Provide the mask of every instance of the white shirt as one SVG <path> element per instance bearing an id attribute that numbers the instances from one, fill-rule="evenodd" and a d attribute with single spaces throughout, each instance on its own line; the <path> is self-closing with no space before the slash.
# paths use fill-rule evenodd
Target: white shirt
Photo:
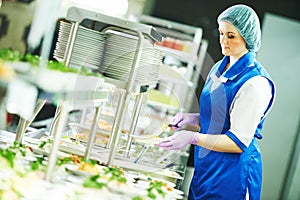
<path id="1" fill-rule="evenodd" d="M 272 89 L 268 80 L 264 77 L 260 76 L 256 76 L 246 81 L 244 85 L 240 88 L 235 97 L 230 107 L 230 130 L 244 145 L 248 147 L 252 140 L 256 130 L 257 126 L 260 122 L 264 116 L 264 113 L 267 108 L 270 101 L 272 97 Z"/>

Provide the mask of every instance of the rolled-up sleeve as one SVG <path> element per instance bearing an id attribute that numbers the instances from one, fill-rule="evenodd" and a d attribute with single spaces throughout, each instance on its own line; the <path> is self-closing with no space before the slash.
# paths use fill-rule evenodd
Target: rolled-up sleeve
<path id="1" fill-rule="evenodd" d="M 240 88 L 233 101 L 230 108 L 230 129 L 226 133 L 243 151 L 247 148 L 251 142 L 253 138 L 258 125 L 263 117 L 265 112 L 272 97 L 272 90 L 269 81 L 265 77 L 257 76 L 250 79 Z"/>

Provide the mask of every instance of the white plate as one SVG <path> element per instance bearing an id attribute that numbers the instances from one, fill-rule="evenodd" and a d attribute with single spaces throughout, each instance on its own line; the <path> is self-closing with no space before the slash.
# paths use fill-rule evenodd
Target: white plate
<path id="1" fill-rule="evenodd" d="M 108 183 L 108 187 L 109 187 L 111 191 L 122 194 L 125 194 L 131 197 L 139 196 L 145 196 L 147 195 L 147 191 L 140 188 L 136 187 L 132 184 L 125 183 L 121 183 L 114 181 L 112 181 Z"/>

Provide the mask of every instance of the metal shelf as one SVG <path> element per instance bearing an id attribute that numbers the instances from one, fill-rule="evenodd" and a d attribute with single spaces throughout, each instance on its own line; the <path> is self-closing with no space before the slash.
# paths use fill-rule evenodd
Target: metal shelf
<path id="1" fill-rule="evenodd" d="M 65 19 L 75 22 L 81 22 L 85 19 L 88 19 L 96 21 L 102 24 L 103 25 L 102 29 L 106 28 L 108 26 L 114 26 L 126 29 L 133 31 L 140 32 L 156 41 L 162 41 L 162 35 L 158 32 L 151 26 L 126 20 L 120 18 L 109 16 L 103 14 L 80 8 L 76 7 L 70 7 L 67 14 Z"/>
<path id="2" fill-rule="evenodd" d="M 130 16 L 131 20 L 151 25 L 155 27 L 164 37 L 168 37 L 177 40 L 187 41 L 192 42 L 195 46 L 195 50 L 190 52 L 185 52 L 171 48 L 166 47 L 162 46 L 157 46 L 163 53 L 165 57 L 170 57 L 181 62 L 186 63 L 186 72 L 184 76 L 185 80 L 192 83 L 191 89 L 195 91 L 198 84 L 199 79 L 203 62 L 208 44 L 206 40 L 202 39 L 203 32 L 202 28 L 184 24 L 172 21 L 151 16 L 137 14 Z M 185 94 L 185 99 L 183 103 L 183 109 L 189 112 L 191 104 L 191 99 L 187 97 L 192 95 Z M 164 78 L 161 76 L 162 80 Z"/>

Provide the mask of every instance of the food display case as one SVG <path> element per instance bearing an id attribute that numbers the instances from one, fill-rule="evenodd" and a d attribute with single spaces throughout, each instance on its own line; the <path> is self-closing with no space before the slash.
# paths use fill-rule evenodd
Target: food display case
<path id="1" fill-rule="evenodd" d="M 48 99 L 37 99 L 37 94 L 30 99 L 36 98 L 28 107 L 20 104 L 21 98 L 14 102 L 19 109 L 13 113 L 20 116 L 18 127 L 16 132 L 1 130 L 0 137 L 0 155 L 1 170 L 10 173 L 1 173 L 0 180 L 3 185 L 0 189 L 2 199 L 11 199 L 15 198 L 32 199 L 42 196 L 46 199 L 56 196 L 62 199 L 98 199 L 100 195 L 102 199 L 183 199 L 183 192 L 178 189 L 178 183 L 183 177 L 174 170 L 181 156 L 185 153 L 186 149 L 171 151 L 160 149 L 155 145 L 174 132 L 167 125 L 170 115 L 159 116 L 157 111 L 150 109 L 148 104 L 144 100 L 149 88 L 153 88 L 158 81 L 159 71 L 161 64 L 161 50 L 154 48 L 154 44 L 162 40 L 161 34 L 152 26 L 108 16 L 72 6 L 68 11 L 66 18 L 59 22 L 59 33 L 55 46 L 54 55 L 55 61 L 50 61 L 42 68 L 33 61 L 40 62 L 39 58 L 28 59 L 27 55 L 18 55 L 14 61 L 7 60 L 3 62 L 6 67 L 16 71 L 15 78 L 20 80 L 31 88 L 35 88 L 52 94 L 51 102 L 57 105 L 56 113 L 48 129 L 35 129 L 30 127 L 32 121 Z M 5 95 L 4 104 L 14 97 L 20 90 L 13 92 L 8 87 L 9 98 Z M 145 129 L 144 123 L 146 118 L 153 129 Z M 25 108 L 31 108 L 29 115 L 21 115 Z"/>

